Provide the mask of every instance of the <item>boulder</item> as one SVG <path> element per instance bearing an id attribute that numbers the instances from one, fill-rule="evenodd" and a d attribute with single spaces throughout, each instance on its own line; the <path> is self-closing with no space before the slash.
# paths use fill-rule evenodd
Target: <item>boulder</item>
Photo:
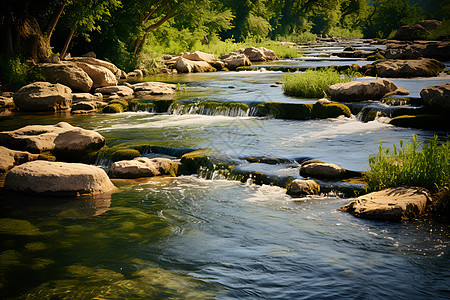
<path id="1" fill-rule="evenodd" d="M 134 91 L 136 95 L 136 97 L 141 98 L 143 98 L 147 96 L 156 95 L 167 95 L 176 93 L 177 85 L 160 82 L 143 82 L 141 83 L 134 84 L 130 86 Z"/>
<path id="2" fill-rule="evenodd" d="M 31 125 L 12 131 L 6 131 L 0 132 L 0 145 L 4 146 L 11 149 L 28 151 L 34 153 L 40 153 L 44 151 L 51 151 L 64 157 L 78 157 L 84 155 L 90 151 L 100 149 L 105 143 L 105 138 L 96 132 L 72 126 L 65 122 L 61 122 L 55 125 Z"/>
<path id="3" fill-rule="evenodd" d="M 310 177 L 320 179 L 325 179 L 336 180 L 341 179 L 345 177 L 346 170 L 336 165 L 331 163 L 317 162 L 311 162 L 309 163 L 307 162 L 301 165 L 300 174 L 303 177 Z"/>
<path id="4" fill-rule="evenodd" d="M 108 103 L 96 101 L 88 101 L 84 102 L 79 102 L 72 106 L 71 113 L 82 113 L 79 111 L 88 112 L 96 112 L 98 108 L 101 108 L 107 105 L 108 105 Z"/>
<path id="5" fill-rule="evenodd" d="M 143 78 L 144 74 L 142 71 L 142 70 L 137 69 L 131 72 L 127 73 L 127 78 L 132 78 L 139 79 Z"/>
<path id="6" fill-rule="evenodd" d="M 410 115 L 403 115 L 395 117 L 390 120 L 388 124 L 400 127 L 413 128 L 448 131 L 449 127 L 448 117 L 448 113 L 446 114 L 432 114 Z"/>
<path id="7" fill-rule="evenodd" d="M 289 183 L 287 190 L 287 194 L 291 195 L 292 196 L 300 196 L 315 195 L 319 195 L 320 191 L 320 185 L 313 180 L 310 180 L 294 179 L 290 185 Z"/>
<path id="8" fill-rule="evenodd" d="M 6 97 L 0 96 L 0 109 L 5 108 L 7 108 L 14 107 L 14 103 L 13 98 L 9 97 Z"/>
<path id="9" fill-rule="evenodd" d="M 50 111 L 65 110 L 70 108 L 72 100 L 72 92 L 70 88 L 61 84 L 53 84 L 46 82 L 35 82 L 19 89 L 14 95 L 14 104 L 22 110 L 31 111 Z"/>
<path id="10" fill-rule="evenodd" d="M 32 154 L 28 152 L 19 151 L 11 150 L 7 148 L 0 146 L 0 173 L 4 173 L 6 172 L 16 165 L 27 162 L 31 161 L 36 160 L 39 158 L 39 154 Z"/>
<path id="11" fill-rule="evenodd" d="M 89 93 L 72 93 L 72 103 L 84 102 L 95 101 L 102 101 L 103 99 L 103 95 L 100 93 L 91 94 Z"/>
<path id="12" fill-rule="evenodd" d="M 199 51 L 194 51 L 196 52 L 189 52 L 183 53 L 181 57 L 192 61 L 204 61 L 209 63 L 213 62 L 217 60 L 213 54 L 210 54 Z"/>
<path id="13" fill-rule="evenodd" d="M 182 73 L 203 72 L 209 72 L 216 71 L 208 62 L 202 61 L 194 61 L 183 58 L 179 58 L 175 66 L 178 72 Z"/>
<path id="14" fill-rule="evenodd" d="M 116 78 L 119 79 L 127 79 L 127 73 L 124 71 L 120 69 L 118 69 L 118 70 L 115 74 Z"/>
<path id="15" fill-rule="evenodd" d="M 113 163 L 109 171 L 109 175 L 114 178 L 132 178 L 149 177 L 166 175 L 175 176 L 177 172 L 179 163 L 173 161 L 169 159 L 163 158 L 155 158 L 151 159 L 146 157 L 138 157 L 131 160 L 126 160 L 120 161 Z"/>
<path id="16" fill-rule="evenodd" d="M 422 188 L 416 187 L 397 187 L 367 194 L 359 197 L 355 199 L 348 204 L 338 209 L 338 210 L 350 213 L 358 217 L 362 218 L 383 220 L 396 221 L 400 221 L 407 218 L 414 218 L 420 215 L 425 209 L 427 204 L 431 199 L 428 191 Z"/>
<path id="17" fill-rule="evenodd" d="M 59 83 L 69 87 L 73 90 L 76 90 L 84 92 L 88 92 L 92 88 L 93 82 L 87 73 L 82 69 L 74 64 L 67 62 L 58 64 L 52 63 L 45 63 L 37 65 L 38 70 L 46 79 L 48 81 L 52 83 Z"/>
<path id="18" fill-rule="evenodd" d="M 374 100 L 378 100 L 382 98 L 387 94 L 397 90 L 397 86 L 391 81 L 387 80 L 374 80 L 376 81 L 362 82 L 354 81 L 343 83 L 338 83 L 333 85 L 328 88 L 328 93 L 332 100 L 339 101 L 355 101 Z"/>
<path id="19" fill-rule="evenodd" d="M 77 66 L 84 70 L 89 76 L 92 79 L 93 83 L 92 88 L 102 87 L 109 86 L 114 86 L 118 83 L 115 75 L 108 69 L 104 67 L 100 66 L 93 65 L 82 62 L 75 62 Z"/>
<path id="20" fill-rule="evenodd" d="M 236 70 L 238 67 L 243 66 L 251 66 L 251 63 L 247 56 L 243 54 L 234 54 L 230 55 L 225 57 L 227 58 L 221 60 L 226 63 L 229 70 Z"/>
<path id="21" fill-rule="evenodd" d="M 417 24 L 421 26 L 425 29 L 429 31 L 435 29 L 443 25 L 442 21 L 436 20 L 421 20 L 423 21 L 419 21 Z"/>
<path id="22" fill-rule="evenodd" d="M 70 59 L 72 60 L 70 61 L 77 62 L 83 62 L 92 65 L 104 67 L 111 71 L 114 75 L 115 74 L 120 70 L 115 65 L 109 62 L 98 59 L 91 57 L 74 57 Z"/>
<path id="23" fill-rule="evenodd" d="M 93 195 L 96 194 L 110 192 L 115 188 L 105 172 L 100 168 L 95 166 L 76 163 L 51 162 L 38 160 L 38 161 L 29 162 L 15 167 L 7 173 L 5 180 L 5 188 L 12 191 L 30 193 L 71 196 Z"/>
<path id="24" fill-rule="evenodd" d="M 103 95 L 104 99 L 110 99 L 112 95 L 113 97 L 114 95 L 119 96 L 115 98 L 133 98 L 134 91 L 132 88 L 123 85 L 119 86 L 113 86 L 98 88 L 94 91 L 97 93 L 101 93 Z"/>
<path id="25" fill-rule="evenodd" d="M 243 50 L 243 53 L 247 56 L 250 61 L 266 61 L 266 58 L 263 51 L 260 49 L 253 47 L 248 47 Z"/>
<path id="26" fill-rule="evenodd" d="M 425 33 L 426 33 L 426 29 L 422 26 L 418 24 L 413 24 L 415 25 L 409 25 L 400 27 L 397 31 L 394 37 L 395 40 L 408 40 L 410 41 L 422 38 Z"/>
<path id="27" fill-rule="evenodd" d="M 279 59 L 275 52 L 273 50 L 265 48 L 266 47 L 260 47 L 259 49 L 262 51 L 266 60 L 277 60 Z"/>
<path id="28" fill-rule="evenodd" d="M 444 64 L 439 61 L 432 59 L 423 58 L 418 60 L 381 60 L 375 61 L 372 65 L 374 68 L 374 74 L 381 77 L 396 78 L 426 77 L 431 77 L 438 76 L 440 72 L 444 70 Z"/>
<path id="29" fill-rule="evenodd" d="M 414 43 L 408 42 L 393 41 L 389 41 L 386 45 L 385 57 L 389 59 L 418 59 L 422 57 L 427 58 L 431 58 L 436 59 L 442 61 L 446 61 L 450 60 L 450 42 L 438 41 L 415 41 Z"/>
<path id="30" fill-rule="evenodd" d="M 446 83 L 448 84 L 444 84 L 428 87 L 424 89 L 420 92 L 421 99 L 423 100 L 424 106 L 428 107 L 434 110 L 441 112 L 450 112 L 450 83 Z"/>

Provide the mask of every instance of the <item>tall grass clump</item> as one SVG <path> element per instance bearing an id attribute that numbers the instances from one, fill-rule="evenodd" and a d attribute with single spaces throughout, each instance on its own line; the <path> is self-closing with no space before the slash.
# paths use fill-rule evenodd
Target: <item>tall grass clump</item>
<path id="1" fill-rule="evenodd" d="M 293 33 L 285 35 L 280 35 L 275 38 L 278 41 L 286 42 L 301 43 L 311 43 L 316 41 L 317 36 L 314 34 L 308 31 L 304 32 L 296 33 Z"/>
<path id="2" fill-rule="evenodd" d="M 351 81 L 351 77 L 340 73 L 333 69 L 325 69 L 321 70 L 308 70 L 303 72 L 283 75 L 283 90 L 286 95 L 291 96 L 310 98 L 319 98 L 324 97 L 329 86 L 338 83 Z"/>
<path id="3" fill-rule="evenodd" d="M 380 190 L 391 187 L 404 186 L 417 186 L 424 187 L 432 191 L 440 191 L 449 186 L 450 180 L 450 140 L 447 139 L 444 143 L 440 142 L 437 136 L 427 142 L 422 143 L 417 141 L 417 135 L 413 135 L 413 141 L 409 144 L 404 144 L 400 140 L 400 148 L 397 148 L 394 143 L 394 149 L 384 148 L 381 141 L 378 154 L 369 158 L 369 170 L 366 174 L 370 189 L 375 190 Z"/>

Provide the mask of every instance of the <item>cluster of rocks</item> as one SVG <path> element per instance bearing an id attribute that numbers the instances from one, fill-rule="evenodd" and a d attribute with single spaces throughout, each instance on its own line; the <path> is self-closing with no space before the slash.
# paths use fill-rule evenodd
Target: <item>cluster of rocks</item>
<path id="1" fill-rule="evenodd" d="M 170 69 L 174 69 L 180 73 L 203 72 L 210 72 L 219 70 L 235 70 L 239 67 L 244 66 L 250 66 L 252 61 L 263 61 L 278 60 L 278 58 L 274 51 L 263 47 L 257 48 L 253 47 L 249 47 L 244 49 L 239 49 L 221 57 L 221 60 L 217 59 L 213 54 L 210 54 L 199 51 L 182 53 L 179 55 L 164 55 L 163 58 L 165 65 Z"/>

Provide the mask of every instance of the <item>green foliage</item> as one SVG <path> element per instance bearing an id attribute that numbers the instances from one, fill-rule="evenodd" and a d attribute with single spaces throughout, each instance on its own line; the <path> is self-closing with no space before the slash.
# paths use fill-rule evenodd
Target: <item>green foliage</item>
<path id="1" fill-rule="evenodd" d="M 128 109 L 129 104 L 127 100 L 123 99 L 115 99 L 111 101 L 110 100 L 109 105 L 111 105 L 118 104 L 122 106 L 123 110 L 123 111 L 127 111 Z"/>
<path id="2" fill-rule="evenodd" d="M 120 113 L 124 112 L 123 106 L 121 104 L 117 103 L 110 104 L 104 107 L 102 111 L 104 113 Z"/>
<path id="3" fill-rule="evenodd" d="M 308 43 L 315 42 L 317 37 L 317 35 L 307 31 L 304 32 L 296 33 L 292 33 L 283 35 L 279 35 L 274 38 L 278 41 L 284 42 L 303 43 Z"/>
<path id="4" fill-rule="evenodd" d="M 429 31 L 426 35 L 426 39 L 431 40 L 450 40 L 450 19 L 446 20 L 444 20 L 441 26 L 435 29 Z M 450 4 L 448 8 L 449 10 L 450 8 Z"/>
<path id="5" fill-rule="evenodd" d="M 286 95 L 291 96 L 310 98 L 320 98 L 324 96 L 329 86 L 341 82 L 347 82 L 351 81 L 351 77 L 339 74 L 338 72 L 332 69 L 324 69 L 322 70 L 308 70 L 304 72 L 289 74 L 284 74 L 282 80 L 284 81 L 283 90 Z"/>
<path id="6" fill-rule="evenodd" d="M 373 190 L 380 190 L 391 187 L 404 186 L 421 186 L 433 191 L 438 190 L 442 190 L 450 185 L 450 142 L 447 138 L 446 142 L 441 143 L 437 136 L 427 142 L 423 143 L 417 141 L 417 137 L 415 134 L 411 143 L 404 145 L 400 139 L 400 146 L 398 150 L 394 143 L 393 150 L 388 148 L 384 148 L 381 141 L 378 154 L 369 158 L 369 165 L 370 169 L 366 174 L 369 186 Z"/>
<path id="7" fill-rule="evenodd" d="M 365 37 L 373 37 L 386 38 L 395 30 L 402 26 L 414 24 L 425 17 L 425 13 L 422 8 L 415 6 L 411 6 L 407 0 L 374 0 L 374 7 L 371 8 L 372 12 L 369 18 L 365 21 L 365 25 L 363 31 Z"/>
<path id="8" fill-rule="evenodd" d="M 33 63 L 30 61 L 26 61 L 19 56 L 11 55 L 0 55 L 0 81 L 1 81 L 9 85 L 12 90 L 17 90 L 23 86 L 36 81 L 45 81 L 45 78 L 40 74 L 33 72 Z"/>

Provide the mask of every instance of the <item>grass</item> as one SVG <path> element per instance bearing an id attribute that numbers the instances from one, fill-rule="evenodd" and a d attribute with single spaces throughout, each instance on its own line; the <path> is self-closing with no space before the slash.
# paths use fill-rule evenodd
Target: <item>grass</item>
<path id="1" fill-rule="evenodd" d="M 286 35 L 281 35 L 276 37 L 277 42 L 278 41 L 286 42 L 301 43 L 311 43 L 316 41 L 317 36 L 314 34 L 310 32 L 302 32 L 300 33 L 294 33 Z"/>
<path id="2" fill-rule="evenodd" d="M 427 142 L 422 143 L 417 141 L 417 135 L 413 135 L 413 141 L 409 144 L 405 144 L 401 141 L 398 150 L 394 143 L 394 149 L 384 148 L 381 141 L 378 154 L 369 158 L 369 165 L 370 169 L 366 174 L 370 189 L 375 190 L 382 190 L 390 187 L 405 186 L 418 186 L 426 188 L 432 191 L 439 191 L 449 187 L 450 181 L 450 141 L 447 139 L 444 143 L 440 142 L 437 136 Z"/>
<path id="3" fill-rule="evenodd" d="M 304 72 L 283 75 L 283 82 L 284 80 L 283 89 L 284 93 L 289 96 L 312 98 L 319 98 L 324 97 L 329 86 L 341 82 L 347 82 L 351 81 L 351 76 L 343 75 L 332 69 L 325 69 L 323 70 L 308 70 Z"/>

